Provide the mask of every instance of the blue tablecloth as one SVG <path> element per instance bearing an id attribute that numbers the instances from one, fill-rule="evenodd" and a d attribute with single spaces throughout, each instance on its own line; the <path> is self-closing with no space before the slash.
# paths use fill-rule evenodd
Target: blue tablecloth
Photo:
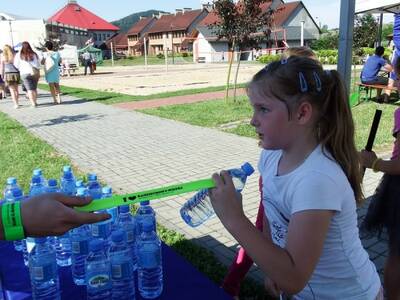
<path id="1" fill-rule="evenodd" d="M 216 299 L 227 300 L 232 298 L 216 285 L 165 244 L 162 244 L 164 285 L 163 292 L 158 299 L 173 300 L 185 299 L 195 300 Z M 16 252 L 13 247 L 12 243 L 0 241 L 0 274 L 2 282 L 2 287 L 5 299 L 22 300 L 32 299 L 29 277 L 28 268 L 24 266 L 21 252 Z M 63 300 L 72 300 L 86 299 L 85 287 L 75 285 L 72 280 L 70 267 L 63 267 L 59 269 L 62 295 Z M 136 289 L 136 300 L 142 299 Z"/>

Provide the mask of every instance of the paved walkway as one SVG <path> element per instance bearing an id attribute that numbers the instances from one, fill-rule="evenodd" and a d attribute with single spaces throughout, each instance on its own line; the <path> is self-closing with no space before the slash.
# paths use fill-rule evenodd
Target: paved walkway
<path id="1" fill-rule="evenodd" d="M 66 155 L 84 172 L 96 172 L 101 180 L 112 186 L 116 193 L 125 193 L 181 182 L 208 177 L 215 171 L 225 168 L 236 167 L 248 160 L 255 168 L 260 150 L 255 139 L 237 136 L 212 129 L 204 128 L 164 119 L 93 102 L 86 102 L 65 96 L 62 105 L 52 105 L 48 93 L 40 92 L 38 108 L 30 108 L 27 101 L 21 101 L 23 108 L 14 109 L 10 99 L 0 101 L 0 110 L 18 121 L 33 134 L 50 144 L 58 151 Z M 158 221 L 165 226 L 183 234 L 189 239 L 213 251 L 218 259 L 226 265 L 230 264 L 238 247 L 237 243 L 216 218 L 195 229 L 186 225 L 179 216 L 179 208 L 190 195 L 186 195 L 168 200 L 154 201 L 153 206 L 156 211 Z M 243 193 L 245 214 L 251 219 L 255 219 L 259 202 L 258 183 L 258 173 L 251 176 Z M 385 245 L 376 239 L 363 239 L 363 243 L 368 249 L 372 257 L 380 270 L 387 252 Z M 367 171 L 364 179 L 366 195 L 371 195 L 381 175 Z M 263 277 L 260 271 L 254 267 L 251 271 L 252 276 L 261 281 Z M 365 214 L 365 208 L 361 208 L 360 215 Z"/>

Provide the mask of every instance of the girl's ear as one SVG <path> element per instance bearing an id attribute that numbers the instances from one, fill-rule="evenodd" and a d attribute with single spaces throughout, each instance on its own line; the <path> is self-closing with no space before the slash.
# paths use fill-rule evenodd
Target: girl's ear
<path id="1" fill-rule="evenodd" d="M 303 101 L 298 107 L 296 114 L 296 120 L 298 124 L 303 125 L 304 125 L 310 122 L 311 119 L 313 114 L 313 108 L 310 102 L 306 101 Z"/>

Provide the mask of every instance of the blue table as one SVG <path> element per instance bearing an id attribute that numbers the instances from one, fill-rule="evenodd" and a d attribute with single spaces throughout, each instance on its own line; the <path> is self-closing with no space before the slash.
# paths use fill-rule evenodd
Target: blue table
<path id="1" fill-rule="evenodd" d="M 163 243 L 162 248 L 164 283 L 163 292 L 158 299 L 173 300 L 187 299 L 194 300 L 211 300 L 218 299 L 225 300 L 233 299 L 214 283 L 197 270 L 168 246 Z M 9 300 L 23 300 L 32 299 L 28 268 L 24 266 L 21 252 L 16 252 L 13 247 L 13 243 L 0 241 L 0 277 L 2 281 L 3 295 L 4 299 Z M 59 269 L 60 271 L 60 281 L 63 300 L 72 300 L 86 299 L 86 292 L 85 287 L 75 285 L 72 280 L 71 271 L 69 267 L 63 267 Z M 142 299 L 136 289 L 136 299 Z M 2 298 L 0 293 L 0 300 Z"/>

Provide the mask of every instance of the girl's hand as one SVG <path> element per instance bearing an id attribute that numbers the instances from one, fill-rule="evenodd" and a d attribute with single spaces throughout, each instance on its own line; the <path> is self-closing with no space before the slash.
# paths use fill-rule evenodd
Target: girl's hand
<path id="1" fill-rule="evenodd" d="M 281 292 L 281 291 L 276 283 L 271 280 L 270 278 L 266 277 L 265 276 L 264 285 L 264 286 L 266 290 L 271 296 L 279 298 L 278 297 L 280 296 Z"/>
<path id="2" fill-rule="evenodd" d="M 48 193 L 27 199 L 21 203 L 21 216 L 24 229 L 26 236 L 35 237 L 59 235 L 63 234 L 73 228 L 78 227 L 84 224 L 94 223 L 106 220 L 110 218 L 110 214 L 98 213 L 79 212 L 72 208 L 75 206 L 83 206 L 90 203 L 92 199 L 64 195 L 60 193 Z"/>
<path id="3" fill-rule="evenodd" d="M 227 227 L 238 219 L 244 217 L 241 194 L 236 191 L 231 177 L 227 171 L 222 171 L 220 175 L 216 173 L 212 175 L 212 179 L 215 181 L 216 187 L 209 190 L 209 193 L 212 205 L 215 212 L 220 219 L 223 224 Z"/>
<path id="4" fill-rule="evenodd" d="M 366 168 L 370 168 L 372 167 L 372 163 L 377 159 L 377 155 L 372 151 L 362 150 L 360 153 L 360 159 L 362 166 Z"/>

